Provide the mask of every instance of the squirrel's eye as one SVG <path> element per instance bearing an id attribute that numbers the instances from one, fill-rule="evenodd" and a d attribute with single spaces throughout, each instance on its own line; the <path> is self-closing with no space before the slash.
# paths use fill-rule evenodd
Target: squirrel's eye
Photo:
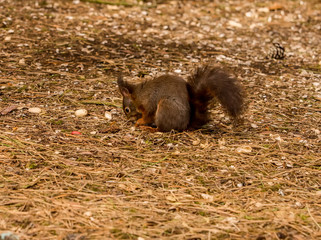
<path id="1" fill-rule="evenodd" d="M 126 107 L 125 110 L 126 113 L 129 113 L 130 111 L 129 107 Z"/>

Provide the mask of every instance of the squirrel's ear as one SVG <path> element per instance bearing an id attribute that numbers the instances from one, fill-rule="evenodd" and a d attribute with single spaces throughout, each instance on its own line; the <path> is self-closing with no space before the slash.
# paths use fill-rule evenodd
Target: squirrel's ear
<path id="1" fill-rule="evenodd" d="M 124 97 L 128 97 L 130 94 L 128 89 L 124 87 L 119 87 L 120 92 L 123 96 Z"/>
<path id="2" fill-rule="evenodd" d="M 120 93 L 125 97 L 130 95 L 129 91 L 127 87 L 127 83 L 124 80 L 121 74 L 120 76 L 119 76 L 117 81 Z"/>

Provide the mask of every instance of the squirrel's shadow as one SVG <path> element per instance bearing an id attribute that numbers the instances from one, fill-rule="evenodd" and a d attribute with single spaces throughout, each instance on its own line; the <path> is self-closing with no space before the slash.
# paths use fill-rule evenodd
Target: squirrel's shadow
<path id="1" fill-rule="evenodd" d="M 246 131 L 248 133 L 250 129 L 248 125 L 247 127 L 247 124 L 243 124 L 231 127 L 231 128 L 224 126 L 220 124 L 216 124 L 214 125 L 206 125 L 201 128 L 197 129 L 192 129 L 191 131 L 199 132 L 200 133 L 204 135 L 218 136 L 219 137 L 226 135 L 241 136 L 245 134 Z"/>

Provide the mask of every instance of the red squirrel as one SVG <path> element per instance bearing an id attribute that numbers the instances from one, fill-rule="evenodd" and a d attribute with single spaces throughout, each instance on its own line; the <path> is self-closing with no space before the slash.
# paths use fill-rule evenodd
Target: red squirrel
<path id="1" fill-rule="evenodd" d="M 186 81 L 179 76 L 167 74 L 150 80 L 146 80 L 136 84 L 127 82 L 120 76 L 118 79 L 119 90 L 123 97 L 123 110 L 127 117 L 136 121 L 136 126 L 156 126 L 156 131 L 167 132 L 173 130 L 182 131 L 191 128 L 198 128 L 209 122 L 209 106 L 212 99 L 217 98 L 223 107 L 232 118 L 238 118 L 242 113 L 244 109 L 244 99 L 242 87 L 239 82 L 228 74 L 222 68 L 216 67 L 204 66 L 196 69 L 195 71 Z"/>

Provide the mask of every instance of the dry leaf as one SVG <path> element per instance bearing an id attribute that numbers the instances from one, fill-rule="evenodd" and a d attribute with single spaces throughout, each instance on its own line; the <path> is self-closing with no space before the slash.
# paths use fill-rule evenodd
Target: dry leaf
<path id="1" fill-rule="evenodd" d="M 167 195 L 169 196 L 166 196 L 166 200 L 173 202 L 176 202 L 177 201 L 175 197 L 171 195 Z"/>

